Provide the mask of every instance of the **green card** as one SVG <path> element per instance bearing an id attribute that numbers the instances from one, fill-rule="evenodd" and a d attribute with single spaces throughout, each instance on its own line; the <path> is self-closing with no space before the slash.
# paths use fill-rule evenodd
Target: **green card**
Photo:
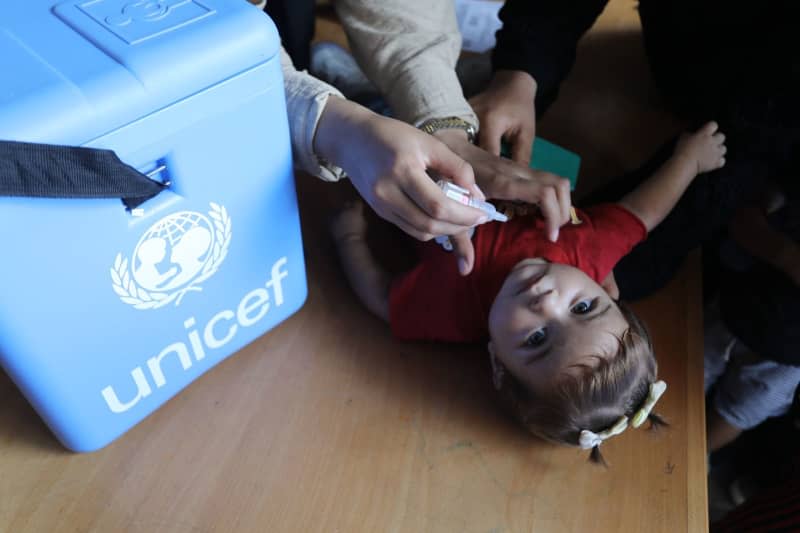
<path id="1" fill-rule="evenodd" d="M 574 190 L 577 182 L 580 165 L 580 156 L 546 140 L 536 136 L 532 149 L 532 156 L 530 167 L 537 170 L 547 171 L 570 180 L 571 190 Z M 510 157 L 510 152 L 508 144 L 504 141 L 502 145 L 501 154 L 505 157 Z"/>

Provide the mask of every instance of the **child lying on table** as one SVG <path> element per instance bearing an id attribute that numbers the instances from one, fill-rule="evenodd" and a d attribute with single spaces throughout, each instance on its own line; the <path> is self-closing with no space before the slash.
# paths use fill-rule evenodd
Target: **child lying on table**
<path id="1" fill-rule="evenodd" d="M 673 154 L 655 173 L 614 204 L 604 204 L 576 211 L 580 222 L 562 227 L 557 242 L 549 242 L 543 220 L 536 215 L 515 217 L 507 223 L 493 222 L 477 227 L 474 235 L 475 261 L 471 275 L 461 277 L 451 256 L 433 243 L 424 244 L 419 264 L 394 280 L 378 265 L 365 241 L 366 227 L 362 203 L 340 212 L 331 228 L 346 275 L 365 307 L 388 322 L 398 339 L 461 342 L 487 341 L 495 387 L 527 429 L 547 440 L 592 450 L 590 459 L 600 463 L 599 443 L 631 426 L 638 427 L 648 418 L 655 425 L 663 421 L 650 410 L 667 385 L 656 379 L 657 367 L 649 336 L 641 321 L 627 307 L 616 302 L 605 289 L 613 284 L 612 267 L 667 216 L 696 175 L 724 166 L 724 137 L 712 121 L 696 132 L 680 137 Z"/>

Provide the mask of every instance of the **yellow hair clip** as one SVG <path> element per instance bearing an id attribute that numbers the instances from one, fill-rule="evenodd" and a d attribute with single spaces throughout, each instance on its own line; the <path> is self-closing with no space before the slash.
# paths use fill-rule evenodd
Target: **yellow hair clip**
<path id="1" fill-rule="evenodd" d="M 633 416 L 631 424 L 635 429 L 642 425 L 649 415 L 654 406 L 666 389 L 666 383 L 663 381 L 658 381 L 650 385 L 648 396 L 643 405 Z"/>
<path id="2" fill-rule="evenodd" d="M 582 223 L 582 221 L 577 215 L 575 208 L 571 206 L 570 209 L 570 216 L 572 225 L 578 225 Z"/>

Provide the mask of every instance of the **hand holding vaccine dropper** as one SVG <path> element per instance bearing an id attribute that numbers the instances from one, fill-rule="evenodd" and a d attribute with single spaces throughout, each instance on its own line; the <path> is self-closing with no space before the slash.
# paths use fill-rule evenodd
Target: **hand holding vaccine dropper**
<path id="1" fill-rule="evenodd" d="M 443 191 L 446 196 L 454 201 L 477 208 L 485 212 L 489 219 L 504 222 L 508 221 L 508 217 L 497 211 L 495 207 L 491 203 L 479 200 L 473 197 L 469 191 L 448 181 L 440 180 L 436 183 Z M 434 238 L 435 242 L 442 246 L 446 251 L 452 251 L 453 247 L 452 243 L 447 235 L 442 235 Z M 474 230 L 470 230 L 470 237 L 471 235 Z"/>
<path id="2" fill-rule="evenodd" d="M 497 211 L 494 205 L 488 202 L 482 201 L 474 198 L 468 190 L 458 186 L 451 182 L 443 180 L 439 180 L 437 184 L 443 191 L 447 197 L 463 204 L 480 209 L 486 213 L 490 220 L 494 220 L 504 222 L 508 220 L 507 216 Z"/>

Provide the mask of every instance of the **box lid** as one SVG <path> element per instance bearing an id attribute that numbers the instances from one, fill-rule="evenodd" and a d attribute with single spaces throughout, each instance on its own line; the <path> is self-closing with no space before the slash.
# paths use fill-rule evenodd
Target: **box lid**
<path id="1" fill-rule="evenodd" d="M 269 17 L 244 0 L 73 0 L 57 3 L 50 0 L 0 1 L 0 139 L 79 145 L 276 57 L 281 41 Z"/>

